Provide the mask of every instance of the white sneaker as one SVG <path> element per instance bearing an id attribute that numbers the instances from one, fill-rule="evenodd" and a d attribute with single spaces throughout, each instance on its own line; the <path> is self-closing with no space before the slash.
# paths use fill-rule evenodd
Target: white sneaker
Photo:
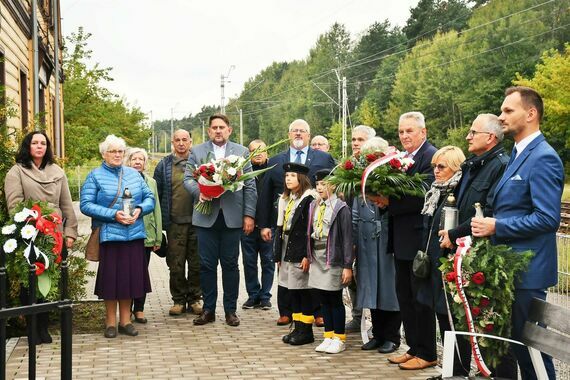
<path id="1" fill-rule="evenodd" d="M 341 352 L 345 350 L 346 349 L 345 344 L 343 341 L 336 337 L 334 337 L 331 342 L 329 346 L 327 348 L 325 352 L 331 354 L 336 354 Z"/>
<path id="2" fill-rule="evenodd" d="M 327 352 L 328 347 L 329 347 L 333 340 L 332 338 L 325 338 L 323 342 L 318 346 L 315 349 L 316 352 L 323 352 L 321 353 Z"/>

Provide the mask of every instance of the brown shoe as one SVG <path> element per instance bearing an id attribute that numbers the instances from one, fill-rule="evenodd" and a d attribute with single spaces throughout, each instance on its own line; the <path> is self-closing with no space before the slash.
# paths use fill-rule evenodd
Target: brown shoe
<path id="1" fill-rule="evenodd" d="M 187 312 L 191 312 L 196 315 L 201 315 L 203 311 L 203 304 L 202 300 L 198 300 L 194 302 L 188 304 L 187 311 Z"/>
<path id="2" fill-rule="evenodd" d="M 433 361 L 427 361 L 418 357 L 413 357 L 413 358 L 409 360 L 404 363 L 399 364 L 399 368 L 405 370 L 416 370 L 423 369 L 437 365 L 437 360 Z"/>
<path id="3" fill-rule="evenodd" d="M 170 308 L 169 313 L 169 315 L 174 316 L 178 316 L 185 312 L 185 305 L 181 304 L 175 304 Z"/>
<path id="4" fill-rule="evenodd" d="M 206 310 L 199 316 L 193 320 L 193 324 L 198 325 L 204 325 L 215 321 L 215 313 L 210 311 Z"/>
<path id="5" fill-rule="evenodd" d="M 394 364 L 398 364 L 405 363 L 415 357 L 407 353 L 403 353 L 405 354 L 398 355 L 394 355 L 387 358 L 388 361 Z"/>
<path id="6" fill-rule="evenodd" d="M 238 316 L 234 313 L 227 313 L 226 316 L 226 324 L 233 327 L 239 326 L 240 322 L 240 320 Z"/>
<path id="7" fill-rule="evenodd" d="M 280 316 L 278 320 L 277 321 L 277 325 L 288 325 L 292 322 L 291 321 L 290 317 L 286 316 Z"/>
<path id="8" fill-rule="evenodd" d="M 324 327 L 324 318 L 322 317 L 316 317 L 315 320 L 315 326 L 318 327 Z"/>

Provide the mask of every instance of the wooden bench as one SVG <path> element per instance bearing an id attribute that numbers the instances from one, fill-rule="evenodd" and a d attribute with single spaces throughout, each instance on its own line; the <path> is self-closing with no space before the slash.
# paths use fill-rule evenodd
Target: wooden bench
<path id="1" fill-rule="evenodd" d="M 456 335 L 475 336 L 501 340 L 527 347 L 538 379 L 548 379 L 541 353 L 547 354 L 563 362 L 570 363 L 570 310 L 536 298 L 532 300 L 529 315 L 529 319 L 525 324 L 521 341 L 517 341 L 487 334 L 474 334 L 466 332 L 452 331 L 446 331 L 443 355 L 442 374 L 443 379 L 465 379 L 462 377 L 453 377 L 453 366 Z"/>

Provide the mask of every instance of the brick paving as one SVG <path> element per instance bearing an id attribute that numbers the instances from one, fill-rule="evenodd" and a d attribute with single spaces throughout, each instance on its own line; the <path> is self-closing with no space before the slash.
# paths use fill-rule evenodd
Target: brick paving
<path id="1" fill-rule="evenodd" d="M 359 334 L 348 334 L 347 351 L 336 355 L 321 354 L 313 351 L 321 338 L 322 329 L 315 329 L 318 340 L 313 344 L 297 347 L 290 346 L 281 342 L 281 337 L 289 328 L 275 325 L 278 314 L 275 307 L 271 310 L 237 310 L 242 322 L 239 327 L 230 327 L 225 324 L 221 295 L 218 299 L 217 322 L 203 326 L 194 326 L 192 313 L 177 317 L 167 316 L 171 302 L 168 286 L 168 270 L 164 260 L 153 255 L 150 267 L 153 292 L 148 295 L 144 313 L 150 322 L 146 325 L 136 325 L 140 335 L 134 338 L 120 335 L 114 339 L 103 338 L 103 326 L 100 334 L 81 334 L 73 336 L 73 379 L 222 379 L 343 379 L 348 378 L 375 379 L 425 379 L 439 373 L 439 369 L 416 371 L 404 371 L 388 363 L 385 355 L 374 352 L 360 350 Z M 58 379 L 60 375 L 60 346 L 57 340 L 53 344 L 37 346 L 37 378 Z M 27 338 L 20 338 L 9 356 L 7 364 L 7 379 L 27 379 Z M 247 299 L 242 278 L 238 306 Z M 92 294 L 93 282 L 88 286 L 88 294 Z"/>

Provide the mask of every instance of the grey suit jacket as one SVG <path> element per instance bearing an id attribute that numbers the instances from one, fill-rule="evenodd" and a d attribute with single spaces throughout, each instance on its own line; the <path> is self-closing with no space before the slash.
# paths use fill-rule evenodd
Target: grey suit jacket
<path id="1" fill-rule="evenodd" d="M 249 216 L 255 219 L 257 196 L 255 181 L 252 179 L 245 182 L 242 190 L 235 192 L 226 191 L 221 197 L 212 200 L 212 211 L 210 215 L 205 215 L 196 211 L 193 212 L 192 222 L 194 226 L 209 228 L 214 224 L 221 208 L 227 228 L 241 228 L 243 224 L 243 216 Z M 196 166 L 206 162 L 209 152 L 212 159 L 214 156 L 213 143 L 209 141 L 192 148 L 189 158 L 184 178 L 184 187 L 192 194 L 195 203 L 199 201 L 199 188 L 197 183 L 192 174 Z M 226 148 L 225 156 L 236 155 L 247 157 L 249 153 L 248 149 L 241 145 L 228 141 Z M 249 172 L 252 170 L 249 162 L 244 168 L 244 172 Z"/>

